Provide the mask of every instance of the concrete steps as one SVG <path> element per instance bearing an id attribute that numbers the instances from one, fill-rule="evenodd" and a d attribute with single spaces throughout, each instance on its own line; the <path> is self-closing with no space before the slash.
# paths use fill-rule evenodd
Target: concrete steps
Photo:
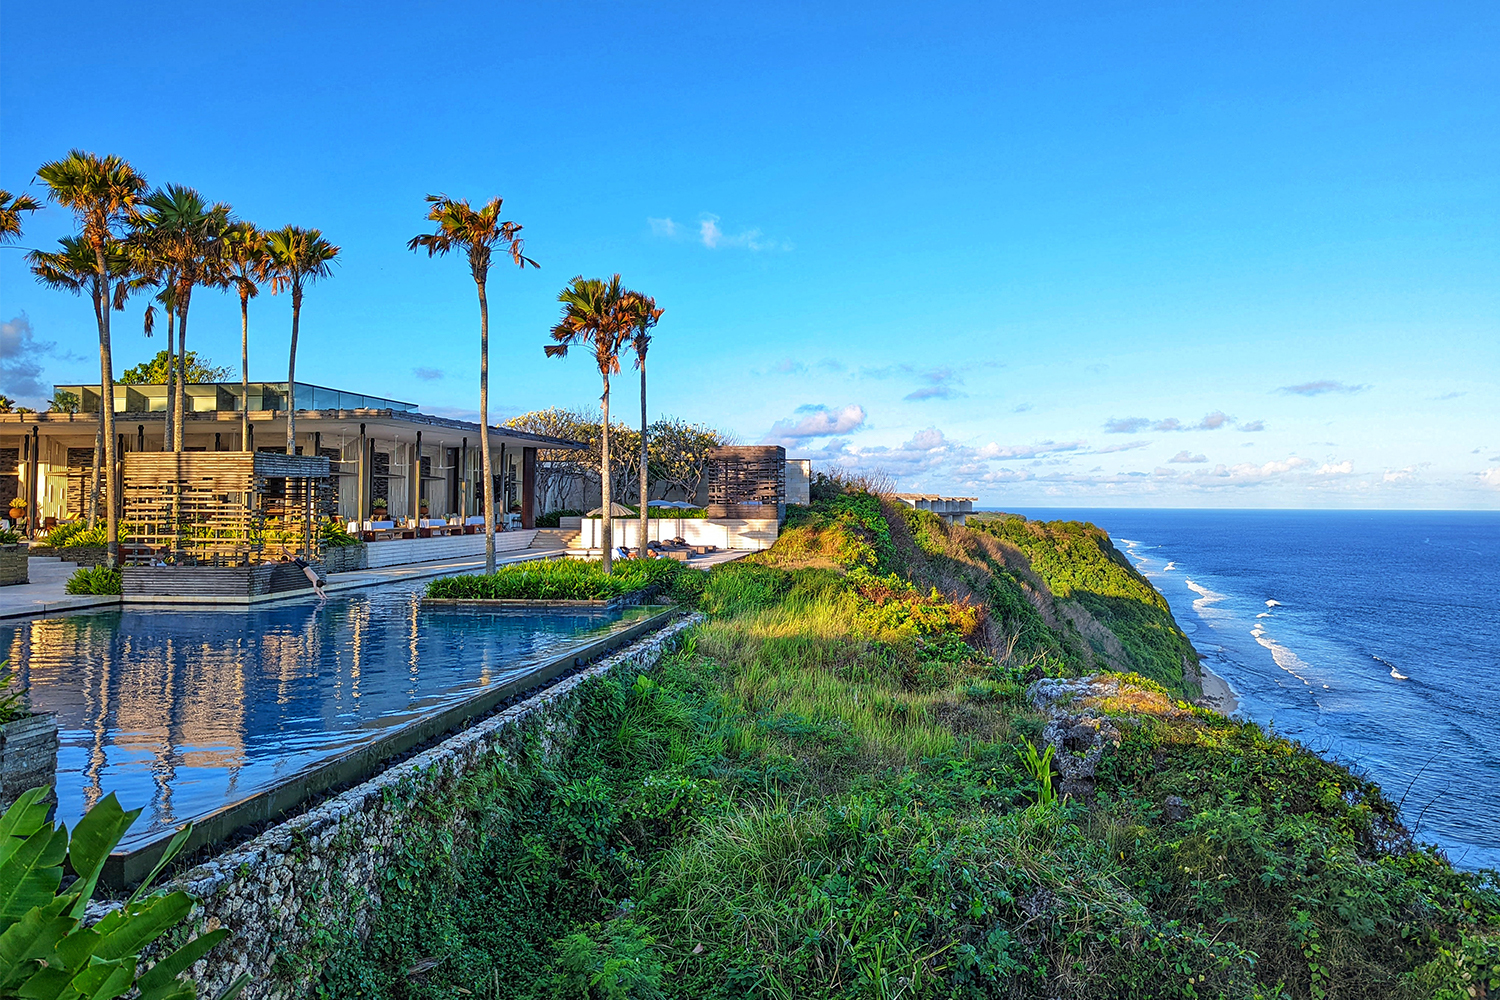
<path id="1" fill-rule="evenodd" d="M 528 547 L 532 549 L 566 549 L 572 547 L 580 536 L 580 532 L 576 529 L 550 529 L 545 528 L 536 530 L 536 535 Z"/>

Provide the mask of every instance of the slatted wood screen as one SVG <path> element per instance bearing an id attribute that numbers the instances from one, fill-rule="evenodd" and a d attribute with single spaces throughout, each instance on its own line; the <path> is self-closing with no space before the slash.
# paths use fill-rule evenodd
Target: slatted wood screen
<path id="1" fill-rule="evenodd" d="M 724 446 L 709 452 L 709 505 L 734 505 L 754 503 L 775 505 L 785 501 L 785 449 L 778 446 Z"/>
<path id="2" fill-rule="evenodd" d="M 182 453 L 129 453 L 124 456 L 124 521 L 132 563 L 150 562 L 170 557 L 172 562 L 206 565 L 252 565 L 280 559 L 284 552 L 304 550 L 309 512 L 312 518 L 311 547 L 314 555 L 319 551 L 317 521 L 337 513 L 337 486 L 331 478 L 328 458 L 261 452 L 186 452 Z"/>

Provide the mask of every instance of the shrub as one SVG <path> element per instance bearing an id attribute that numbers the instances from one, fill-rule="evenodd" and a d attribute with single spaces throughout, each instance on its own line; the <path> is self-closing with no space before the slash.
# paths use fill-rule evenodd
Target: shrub
<path id="1" fill-rule="evenodd" d="M 90 528 L 86 521 L 78 520 L 59 525 L 46 535 L 42 541 L 44 545 L 55 548 L 68 547 L 104 547 L 107 543 L 107 533 L 105 525 L 100 523 Z M 120 534 L 122 539 L 126 536 L 122 526 Z"/>
<path id="2" fill-rule="evenodd" d="M 360 540 L 348 532 L 343 524 L 336 519 L 329 518 L 320 523 L 319 536 L 321 542 L 324 547 L 337 548 L 350 547 L 360 544 Z"/>
<path id="3" fill-rule="evenodd" d="M 7 529 L 0 529 L 0 545 L 8 545 L 17 544 L 20 540 L 20 534 L 15 531 Z"/>
<path id="4" fill-rule="evenodd" d="M 561 509 L 539 515 L 536 522 L 538 528 L 560 528 L 560 518 L 565 517 L 581 516 L 584 512 L 576 509 Z"/>
<path id="5" fill-rule="evenodd" d="M 480 600 L 609 600 L 649 588 L 670 586 L 677 575 L 687 569 L 674 560 L 624 560 L 614 563 L 614 574 L 604 574 L 601 562 L 562 559 L 514 564 L 498 568 L 496 574 L 455 576 L 431 581 L 426 590 L 430 598 Z"/>
<path id="6" fill-rule="evenodd" d="M 100 565 L 90 568 L 79 568 L 67 582 L 65 588 L 67 593 L 73 595 L 118 595 L 122 593 L 122 576 L 119 570 Z"/>
<path id="7" fill-rule="evenodd" d="M 0 726 L 27 714 L 27 689 L 15 683 L 16 672 L 9 667 L 9 660 L 0 661 Z"/>

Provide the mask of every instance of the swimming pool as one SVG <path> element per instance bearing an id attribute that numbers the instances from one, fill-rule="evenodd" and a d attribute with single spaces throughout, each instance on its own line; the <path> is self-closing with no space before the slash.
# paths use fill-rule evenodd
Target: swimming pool
<path id="1" fill-rule="evenodd" d="M 91 804 L 113 791 L 126 809 L 144 809 L 120 847 L 127 851 L 159 839 L 186 821 L 196 820 L 291 780 L 301 772 L 442 712 L 649 615 L 644 608 L 525 609 L 423 608 L 409 583 L 331 596 L 325 604 L 309 599 L 236 611 L 186 609 L 110 610 L 0 625 L 0 658 L 8 657 L 29 689 L 33 710 L 53 712 L 58 721 L 57 819 L 72 827 Z"/>

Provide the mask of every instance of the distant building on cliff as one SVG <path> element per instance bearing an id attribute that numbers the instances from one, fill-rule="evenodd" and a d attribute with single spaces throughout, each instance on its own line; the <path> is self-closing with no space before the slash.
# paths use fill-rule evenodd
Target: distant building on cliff
<path id="1" fill-rule="evenodd" d="M 889 495 L 891 499 L 914 509 L 929 511 L 937 515 L 950 524 L 965 525 L 967 515 L 974 512 L 972 507 L 977 497 L 944 497 L 932 494 L 897 493 Z"/>

